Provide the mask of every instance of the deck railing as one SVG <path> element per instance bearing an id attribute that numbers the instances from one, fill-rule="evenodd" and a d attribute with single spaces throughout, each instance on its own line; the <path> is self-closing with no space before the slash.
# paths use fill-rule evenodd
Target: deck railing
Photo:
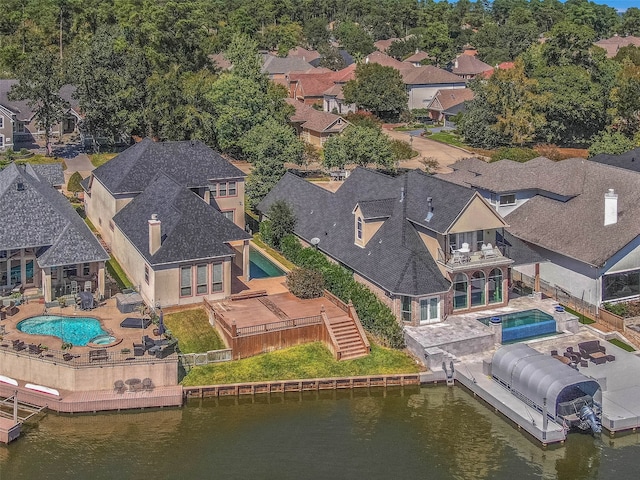
<path id="1" fill-rule="evenodd" d="M 244 327 L 237 327 L 236 330 L 238 337 L 258 334 L 293 328 L 302 326 L 318 324 L 322 323 L 322 318 L 320 315 L 284 320 L 279 322 L 262 324 Z"/>
<path id="2" fill-rule="evenodd" d="M 41 350 L 34 344 L 30 345 L 25 343 L 22 347 L 14 347 L 11 342 L 3 341 L 0 344 L 0 350 L 21 357 L 26 357 L 37 361 L 67 366 L 72 368 L 83 367 L 97 367 L 116 364 L 137 364 L 173 362 L 177 359 L 174 353 L 163 358 L 159 358 L 146 352 L 142 355 L 136 356 L 132 349 L 118 349 L 117 347 L 100 349 L 93 349 L 88 352 L 78 353 L 71 351 L 67 351 L 51 349 Z"/>

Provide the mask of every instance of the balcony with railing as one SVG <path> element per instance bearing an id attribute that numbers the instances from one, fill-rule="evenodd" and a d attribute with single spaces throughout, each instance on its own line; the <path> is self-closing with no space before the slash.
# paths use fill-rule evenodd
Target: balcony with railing
<path id="1" fill-rule="evenodd" d="M 511 264 L 514 261 L 506 255 L 506 247 L 502 245 L 497 245 L 493 246 L 490 244 L 485 245 L 476 250 L 472 250 L 467 243 L 463 243 L 460 249 L 456 249 L 450 248 L 450 253 L 445 253 L 442 249 L 438 249 L 438 256 L 437 261 L 446 267 L 448 271 L 453 272 L 463 271 L 475 268 L 480 268 L 494 266 L 502 266 Z"/>

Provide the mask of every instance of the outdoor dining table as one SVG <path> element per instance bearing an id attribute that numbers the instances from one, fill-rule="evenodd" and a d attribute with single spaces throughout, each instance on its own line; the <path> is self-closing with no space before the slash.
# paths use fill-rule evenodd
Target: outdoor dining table
<path id="1" fill-rule="evenodd" d="M 142 383 L 142 381 L 138 378 L 130 378 L 132 379 L 128 379 L 124 382 L 128 387 L 129 391 L 135 391 L 136 386 Z"/>

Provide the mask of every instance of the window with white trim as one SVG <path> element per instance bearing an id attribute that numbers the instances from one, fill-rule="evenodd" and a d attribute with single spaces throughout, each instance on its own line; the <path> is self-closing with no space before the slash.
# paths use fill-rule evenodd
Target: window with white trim
<path id="1" fill-rule="evenodd" d="M 223 292 L 223 263 L 213 263 L 212 266 L 212 285 L 211 292 Z"/>
<path id="2" fill-rule="evenodd" d="M 232 210 L 228 211 L 222 211 L 221 213 L 229 220 L 233 222 L 234 220 L 234 211 Z"/>
<path id="3" fill-rule="evenodd" d="M 149 284 L 149 266 L 145 264 L 144 273 L 145 282 L 148 286 Z"/>
<path id="4" fill-rule="evenodd" d="M 228 183 L 228 196 L 235 196 L 237 193 L 237 184 L 235 181 L 231 181 L 229 182 Z"/>
<path id="5" fill-rule="evenodd" d="M 201 265 L 197 265 L 196 270 L 196 290 L 198 295 L 207 294 L 208 290 L 207 279 L 208 265 L 203 264 Z"/>
<path id="6" fill-rule="evenodd" d="M 499 204 L 500 206 L 504 206 L 515 205 L 516 203 L 516 198 L 515 194 L 508 194 L 504 195 L 500 195 L 499 200 Z"/>
<path id="7" fill-rule="evenodd" d="M 184 266 L 180 268 L 180 296 L 185 297 L 192 296 L 192 266 Z"/>

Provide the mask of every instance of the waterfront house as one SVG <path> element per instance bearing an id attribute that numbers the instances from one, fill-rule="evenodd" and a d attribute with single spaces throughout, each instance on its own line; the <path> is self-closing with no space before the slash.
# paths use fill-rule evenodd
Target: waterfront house
<path id="1" fill-rule="evenodd" d="M 95 169 L 82 183 L 85 193 L 85 211 L 127 274 L 140 290 L 144 298 L 153 305 L 160 302 L 162 306 L 190 303 L 200 300 L 199 295 L 217 298 L 230 292 L 231 261 L 239 268 L 238 275 L 248 275 L 248 244 L 250 236 L 244 233 L 244 173 L 210 148 L 198 141 L 156 142 L 146 138 L 121 153 L 105 164 Z M 207 278 L 214 274 L 218 284 L 221 270 L 223 286 L 204 283 L 205 267 Z M 166 187 L 166 200 L 162 201 L 162 190 L 159 185 Z"/>
<path id="2" fill-rule="evenodd" d="M 640 173 L 578 158 L 556 162 L 540 157 L 524 163 L 517 163 L 509 160 L 487 163 L 477 159 L 464 159 L 452 165 L 453 173 L 436 175 L 443 179 L 476 189 L 509 224 L 508 232 L 550 261 L 540 265 L 539 277 L 548 291 L 571 296 L 574 300 L 597 306 L 604 302 L 635 298 L 640 295 Z M 531 266 L 519 266 L 515 268 L 530 279 L 536 274 Z"/>
<path id="3" fill-rule="evenodd" d="M 54 186 L 59 180 L 54 168 L 41 169 L 42 166 L 18 166 L 13 163 L 0 171 L 0 217 L 2 224 L 0 231 L 0 295 L 20 292 L 29 288 L 41 289 L 46 302 L 60 295 L 74 293 L 85 288 L 85 282 L 90 282 L 91 290 L 104 295 L 104 268 L 109 256 L 81 218 L 67 200 Z"/>
<path id="4" fill-rule="evenodd" d="M 451 313 L 507 305 L 510 270 L 514 264 L 541 261 L 539 257 L 505 232 L 508 223 L 474 190 L 439 179 L 416 170 L 395 178 L 363 168 L 356 168 L 335 194 L 290 173 L 286 174 L 258 206 L 260 212 L 266 212 L 275 201 L 284 200 L 293 208 L 297 219 L 295 234 L 306 245 L 316 244 L 317 248 L 333 260 L 352 270 L 356 279 L 371 288 L 381 300 L 389 306 L 403 325 L 417 325 L 441 321 Z"/>

